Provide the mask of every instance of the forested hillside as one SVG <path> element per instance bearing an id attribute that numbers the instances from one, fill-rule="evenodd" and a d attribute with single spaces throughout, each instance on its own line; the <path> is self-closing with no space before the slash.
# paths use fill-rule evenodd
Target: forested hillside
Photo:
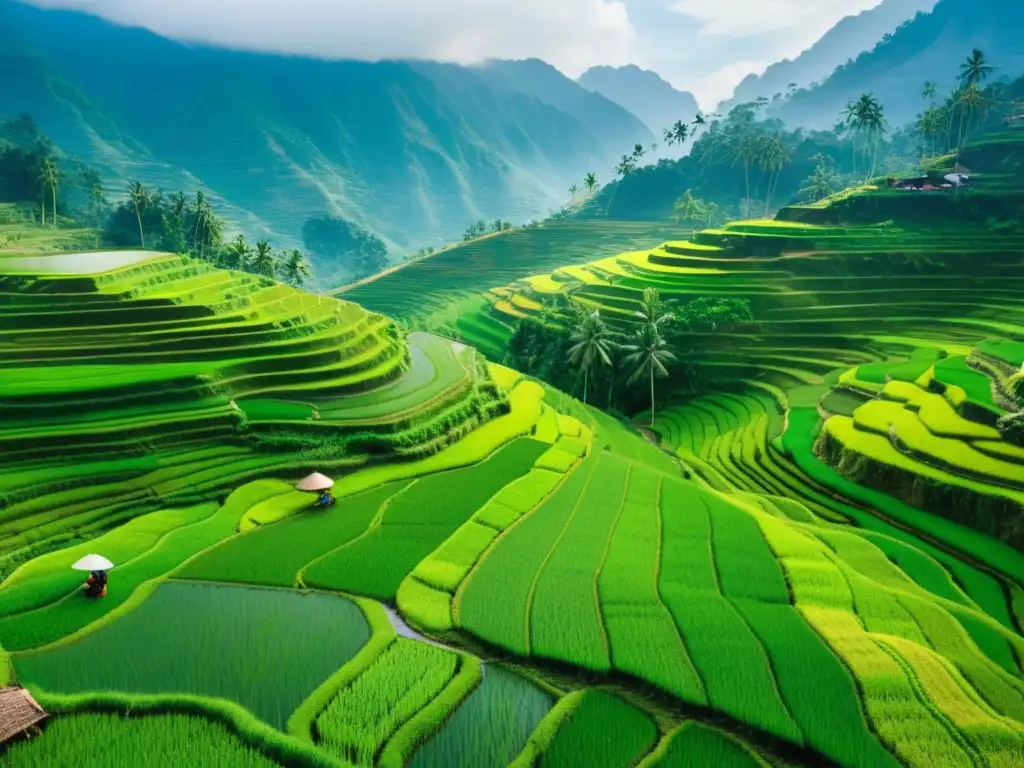
<path id="1" fill-rule="evenodd" d="M 136 177 L 149 186 L 193 192 L 200 186 L 218 203 L 232 227 L 294 245 L 305 220 L 332 212 L 367 228 L 394 246 L 416 248 L 455 238 L 473 220 L 499 217 L 524 222 L 562 204 L 571 181 L 586 172 L 610 170 L 620 144 L 650 138 L 639 119 L 548 68 L 542 85 L 517 75 L 521 67 L 513 64 L 507 78 L 452 66 L 426 73 L 402 62 L 328 61 L 233 52 L 175 43 L 141 30 L 117 27 L 83 14 L 45 11 L 8 0 L 0 0 L 0 114 L 30 113 L 53 141 L 96 167 L 109 189 L 120 190 Z M 545 95 L 557 88 L 559 100 Z"/>

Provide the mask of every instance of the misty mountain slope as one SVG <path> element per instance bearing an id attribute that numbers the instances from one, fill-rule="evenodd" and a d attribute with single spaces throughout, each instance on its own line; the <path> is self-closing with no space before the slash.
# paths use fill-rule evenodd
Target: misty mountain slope
<path id="1" fill-rule="evenodd" d="M 1024 30 L 1024 4 L 1017 0 L 940 0 L 931 13 L 919 15 L 885 41 L 834 73 L 817 87 L 798 92 L 771 111 L 791 125 L 821 128 L 831 127 L 846 103 L 864 93 L 871 92 L 884 104 L 889 124 L 895 126 L 913 119 L 924 106 L 920 95 L 925 80 L 936 81 L 941 95 L 956 86 L 960 65 L 975 47 L 983 50 L 989 63 L 996 67 L 993 77 L 1016 77 L 1024 72 L 1024 46 L 1021 41 Z"/>
<path id="2" fill-rule="evenodd" d="M 552 70 L 545 75 L 550 90 L 563 80 L 562 103 L 573 101 L 565 93 L 578 92 L 575 115 L 529 94 L 537 85 L 516 86 L 512 74 L 483 77 L 477 70 L 448 66 L 450 77 L 426 76 L 418 63 L 326 61 L 182 45 L 142 30 L 119 27 L 80 13 L 49 11 L 0 0 L 0 114 L 30 113 L 58 145 L 99 166 L 112 193 L 121 193 L 130 178 L 169 189 L 203 187 L 222 205 L 230 223 L 252 236 L 271 236 L 280 246 L 295 243 L 305 219 L 331 211 L 356 221 L 402 247 L 418 247 L 457 237 L 472 219 L 500 217 L 517 221 L 541 215 L 565 201 L 565 188 L 588 171 L 609 168 L 623 149 L 623 138 L 644 130 L 638 119 Z"/>
<path id="3" fill-rule="evenodd" d="M 771 98 L 778 93 L 787 93 L 790 83 L 804 87 L 828 77 L 836 67 L 873 48 L 886 33 L 891 33 L 903 22 L 910 19 L 920 11 L 930 11 L 938 0 L 883 0 L 879 5 L 865 11 L 842 18 L 812 46 L 793 59 L 786 59 L 769 66 L 762 75 L 749 74 L 736 88 L 733 97 L 721 106 L 726 110 L 738 103 L 764 97 Z"/>
<path id="4" fill-rule="evenodd" d="M 578 78 L 577 82 L 585 88 L 598 93 L 619 104 L 641 119 L 650 129 L 656 138 L 660 139 L 663 130 L 679 120 L 690 122 L 699 110 L 695 97 L 688 92 L 679 91 L 654 72 L 632 65 L 623 67 L 600 66 L 589 69 Z"/>

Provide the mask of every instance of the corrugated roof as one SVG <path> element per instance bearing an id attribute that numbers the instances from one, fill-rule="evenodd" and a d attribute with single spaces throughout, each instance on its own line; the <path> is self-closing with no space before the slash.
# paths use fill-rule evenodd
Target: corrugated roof
<path id="1" fill-rule="evenodd" d="M 26 689 L 14 687 L 0 688 L 0 743 L 4 742 L 46 718 L 47 714 Z"/>

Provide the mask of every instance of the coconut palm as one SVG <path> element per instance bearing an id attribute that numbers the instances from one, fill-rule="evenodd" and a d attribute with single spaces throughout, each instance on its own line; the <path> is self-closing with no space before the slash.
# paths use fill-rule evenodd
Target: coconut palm
<path id="1" fill-rule="evenodd" d="M 644 147 L 641 143 L 636 143 L 633 148 L 632 155 L 633 158 L 638 161 L 644 157 L 646 151 Z"/>
<path id="2" fill-rule="evenodd" d="M 804 187 L 800 190 L 800 194 L 805 194 L 809 196 L 811 200 L 815 202 L 829 196 L 834 193 L 836 180 L 834 173 L 828 168 L 823 165 L 818 165 L 813 172 L 811 176 L 804 180 Z"/>
<path id="3" fill-rule="evenodd" d="M 38 170 L 38 181 L 40 185 L 41 203 L 41 225 L 46 226 L 46 200 L 47 192 L 51 192 L 53 203 L 53 216 L 52 223 L 55 227 L 57 223 L 56 212 L 56 191 L 59 179 L 59 170 L 51 157 L 47 156 L 43 158 Z"/>
<path id="4" fill-rule="evenodd" d="M 855 133 L 867 133 L 869 142 L 874 135 L 874 147 L 871 171 L 867 178 L 874 177 L 877 160 L 877 149 L 880 138 L 885 129 L 884 108 L 872 94 L 865 93 L 855 102 L 851 102 L 847 108 L 848 120 Z"/>
<path id="5" fill-rule="evenodd" d="M 251 249 L 245 241 L 244 235 L 240 234 L 224 249 L 223 265 L 228 269 L 246 270 L 251 256 Z"/>
<path id="6" fill-rule="evenodd" d="M 599 311 L 595 311 L 580 318 L 579 324 L 570 336 L 573 346 L 569 348 L 569 363 L 583 370 L 584 380 L 583 402 L 587 403 L 589 373 L 599 364 L 611 365 L 611 355 L 614 345 L 610 332 L 600 317 Z"/>
<path id="7" fill-rule="evenodd" d="M 926 138 L 930 138 L 931 150 L 931 157 L 936 156 L 935 139 L 936 136 L 941 135 L 943 128 L 943 122 L 940 110 L 934 107 L 929 107 L 918 117 L 918 130 L 922 137 Z"/>
<path id="8" fill-rule="evenodd" d="M 623 362 L 634 370 L 626 382 L 634 383 L 646 374 L 649 378 L 651 405 L 651 426 L 654 427 L 655 415 L 655 389 L 654 384 L 655 376 L 668 377 L 666 364 L 676 359 L 669 345 L 662 337 L 656 324 L 644 323 L 634 332 L 630 343 L 623 345 L 622 349 L 626 353 Z"/>
<path id="9" fill-rule="evenodd" d="M 790 161 L 790 154 L 781 136 L 778 134 L 762 143 L 761 151 L 758 157 L 758 162 L 762 171 L 769 173 L 769 182 L 767 192 L 764 216 L 768 217 L 770 209 L 771 199 L 778 182 L 778 178 L 781 172 Z"/>
<path id="10" fill-rule="evenodd" d="M 968 133 L 970 129 L 970 123 L 974 113 L 984 104 L 984 95 L 980 87 L 976 84 L 970 84 L 961 91 L 959 100 L 960 106 L 960 124 L 958 132 L 958 147 L 962 146 L 964 135 L 964 118 L 967 117 Z"/>
<path id="11" fill-rule="evenodd" d="M 579 190 L 578 185 L 574 184 L 569 187 L 569 194 L 574 198 L 577 194 Z"/>
<path id="12" fill-rule="evenodd" d="M 141 218 L 141 212 L 145 207 L 149 199 L 149 193 L 138 180 L 130 182 L 128 190 L 130 199 L 134 208 L 136 214 L 139 230 L 141 248 L 145 249 L 145 245 L 143 229 Z"/>
<path id="13" fill-rule="evenodd" d="M 855 127 L 858 123 L 857 116 L 857 102 L 849 101 L 840 116 L 840 120 L 849 134 L 851 139 L 852 153 L 852 173 L 856 178 L 857 140 L 857 131 Z"/>
<path id="14" fill-rule="evenodd" d="M 584 186 L 587 190 L 592 196 L 598 184 L 597 178 L 595 173 L 591 172 L 586 174 L 584 181 Z"/>
<path id="15" fill-rule="evenodd" d="M 666 144 L 670 146 L 676 144 L 682 146 L 685 142 L 689 134 L 689 126 L 682 121 L 676 121 L 671 128 L 664 129 L 663 136 Z"/>
<path id="16" fill-rule="evenodd" d="M 961 83 L 965 88 L 974 85 L 978 85 L 990 76 L 995 69 L 987 63 L 985 55 L 980 49 L 974 48 L 971 55 L 960 67 L 960 73 L 959 78 Z"/>
<path id="17" fill-rule="evenodd" d="M 270 245 L 266 240 L 261 240 L 257 242 L 255 251 L 253 255 L 252 262 L 253 271 L 257 274 L 269 277 L 274 277 L 276 264 Z"/>
<path id="18" fill-rule="evenodd" d="M 624 177 L 636 169 L 636 159 L 629 155 L 622 155 L 620 162 L 615 169 L 617 175 Z"/>
<path id="19" fill-rule="evenodd" d="M 705 219 L 706 215 L 705 207 L 698 199 L 693 196 L 692 190 L 687 189 L 683 196 L 677 199 L 673 209 L 673 215 L 677 224 L 681 221 L 697 222 Z"/>
<path id="20" fill-rule="evenodd" d="M 735 134 L 730 148 L 734 165 L 738 162 L 742 163 L 744 169 L 745 187 L 745 198 L 744 217 L 750 217 L 750 181 L 749 174 L 750 166 L 756 159 L 759 153 L 759 142 L 757 137 L 749 127 L 745 126 L 738 130 Z"/>
<path id="21" fill-rule="evenodd" d="M 193 248 L 201 258 L 202 256 L 199 235 L 200 229 L 203 225 L 208 207 L 204 193 L 201 189 L 196 191 L 196 197 L 193 206 L 195 220 L 195 224 L 193 238 Z"/>
<path id="22" fill-rule="evenodd" d="M 297 249 L 292 249 L 281 261 L 280 266 L 280 270 L 285 282 L 295 286 L 302 286 L 312 275 L 312 269 L 302 253 Z"/>
<path id="23" fill-rule="evenodd" d="M 922 91 L 922 98 L 931 106 L 933 103 L 934 99 L 938 92 L 937 85 L 934 81 L 925 81 Z"/>
<path id="24" fill-rule="evenodd" d="M 667 310 L 665 305 L 662 301 L 658 289 L 653 287 L 649 287 L 644 290 L 640 302 L 640 309 L 634 312 L 635 316 L 645 324 L 660 328 L 675 318 L 673 314 Z"/>

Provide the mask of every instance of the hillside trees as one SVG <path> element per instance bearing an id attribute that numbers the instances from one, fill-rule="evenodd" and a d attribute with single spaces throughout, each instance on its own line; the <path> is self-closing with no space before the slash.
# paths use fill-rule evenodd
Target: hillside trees
<path id="1" fill-rule="evenodd" d="M 302 239 L 307 251 L 326 269 L 343 272 L 357 279 L 379 272 L 388 265 L 388 251 L 384 242 L 358 225 L 333 214 L 309 219 L 302 228 Z"/>

